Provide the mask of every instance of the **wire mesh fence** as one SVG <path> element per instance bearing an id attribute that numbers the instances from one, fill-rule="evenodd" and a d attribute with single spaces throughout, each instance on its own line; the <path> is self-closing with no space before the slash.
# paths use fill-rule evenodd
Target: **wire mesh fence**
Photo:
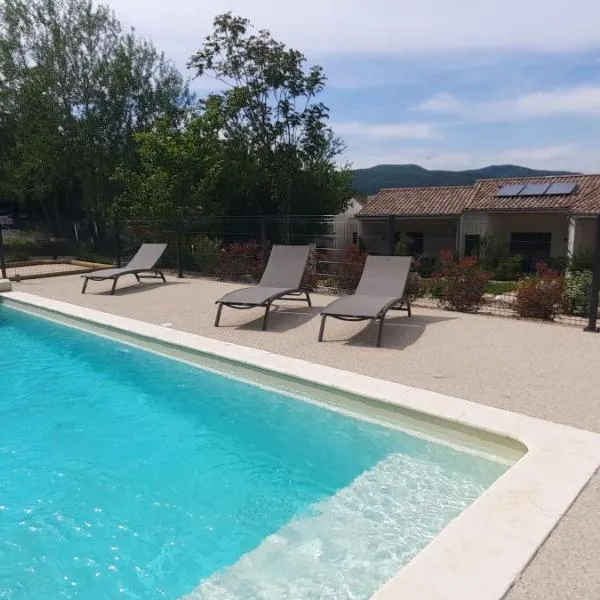
<path id="1" fill-rule="evenodd" d="M 569 257 L 550 255 L 547 246 L 521 240 L 518 254 L 507 243 L 460 247 L 455 237 L 448 235 L 421 237 L 403 233 L 393 221 L 380 227 L 362 227 L 359 219 L 336 216 L 278 216 L 234 217 L 229 216 L 188 219 L 147 219 L 121 220 L 105 224 L 102 228 L 77 221 L 63 228 L 71 234 L 55 237 L 39 226 L 35 229 L 3 229 L 0 247 L 4 277 L 16 278 L 74 272 L 79 269 L 93 268 L 92 263 L 107 265 L 127 263 L 143 242 L 168 242 L 160 267 L 178 276 L 202 276 L 247 283 L 259 281 L 272 244 L 303 244 L 312 246 L 304 284 L 312 290 L 351 294 L 357 286 L 367 254 L 410 254 L 415 258 L 407 289 L 413 304 L 469 312 L 550 320 L 583 326 L 597 310 L 593 300 L 593 271 L 597 261 L 593 254 L 580 254 Z"/>

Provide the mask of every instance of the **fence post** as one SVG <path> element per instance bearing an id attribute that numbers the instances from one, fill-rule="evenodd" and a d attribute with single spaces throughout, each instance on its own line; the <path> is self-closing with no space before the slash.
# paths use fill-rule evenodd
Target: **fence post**
<path id="1" fill-rule="evenodd" d="M 267 227 L 267 216 L 260 216 L 260 240 L 262 250 L 263 268 L 266 268 L 268 257 L 268 250 Z"/>
<path id="2" fill-rule="evenodd" d="M 121 253 L 120 234 L 120 230 L 118 217 L 115 217 L 114 220 L 115 242 L 115 250 L 117 267 L 120 268 L 121 266 Z"/>
<path id="3" fill-rule="evenodd" d="M 591 288 L 591 295 L 589 309 L 589 319 L 588 326 L 583 330 L 590 332 L 600 332 L 597 326 L 598 306 L 598 298 L 600 291 L 600 214 L 596 218 L 596 237 L 595 242 L 594 265 L 593 276 Z"/>
<path id="4" fill-rule="evenodd" d="M 388 231 L 387 235 L 388 239 L 388 256 L 395 256 L 396 244 L 396 234 L 395 215 L 388 215 Z"/>
<path id="5" fill-rule="evenodd" d="M 176 229 L 176 249 L 177 271 L 177 278 L 183 278 L 183 267 L 182 244 L 182 235 L 183 221 L 179 220 L 178 219 Z"/>
<path id="6" fill-rule="evenodd" d="M 5 260 L 4 249 L 2 229 L 2 225 L 0 223 L 0 267 L 1 275 L 2 279 L 7 279 Z"/>

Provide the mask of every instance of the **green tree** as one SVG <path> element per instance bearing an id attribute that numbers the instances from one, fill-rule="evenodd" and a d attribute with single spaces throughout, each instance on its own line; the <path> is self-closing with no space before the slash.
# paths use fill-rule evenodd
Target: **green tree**
<path id="1" fill-rule="evenodd" d="M 136 37 L 132 31 L 123 32 L 119 23 L 108 8 L 88 0 L 3 0 L 0 9 L 0 136 L 10 143 L 1 150 L 11 167 L 0 171 L 0 193 L 11 194 L 42 212 L 60 230 L 60 215 L 87 215 L 100 226 L 104 223 L 113 197 L 120 190 L 112 175 L 118 167 L 135 168 L 138 163 L 134 134 L 149 130 L 162 119 L 177 121 L 192 99 L 180 74 L 151 44 Z"/>
<path id="2" fill-rule="evenodd" d="M 211 78 L 224 88 L 222 92 L 210 95 L 201 102 L 201 116 L 205 131 L 220 141 L 217 160 L 211 176 L 214 190 L 221 194 L 220 201 L 229 214 L 321 214 L 336 213 L 345 207 L 351 192 L 349 171 L 335 164 L 344 147 L 328 125 L 329 109 L 316 99 L 325 88 L 326 78 L 320 66 L 305 68 L 306 59 L 302 54 L 273 39 L 268 31 L 263 30 L 253 33 L 249 20 L 226 13 L 215 18 L 213 33 L 206 38 L 201 48 L 190 60 L 190 66 L 196 70 L 197 76 Z M 239 177 L 235 187 L 227 183 L 234 171 L 245 175 L 246 182 L 240 186 Z"/>

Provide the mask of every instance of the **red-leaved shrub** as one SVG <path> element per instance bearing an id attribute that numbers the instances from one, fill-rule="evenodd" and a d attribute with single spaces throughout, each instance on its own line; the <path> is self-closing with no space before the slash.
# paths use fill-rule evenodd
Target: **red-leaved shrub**
<path id="1" fill-rule="evenodd" d="M 553 321 L 552 320 L 567 309 L 568 303 L 566 296 L 566 287 L 565 278 L 557 271 L 551 269 L 544 263 L 537 263 L 536 268 L 536 274 L 523 279 L 518 283 L 515 308 L 519 316 L 529 318 Z"/>
<path id="2" fill-rule="evenodd" d="M 225 246 L 220 253 L 216 273 L 219 279 L 226 281 L 241 282 L 257 282 L 262 275 L 264 268 L 263 255 L 263 248 L 254 241 L 248 242 L 238 242 Z"/>
<path id="3" fill-rule="evenodd" d="M 440 271 L 433 275 L 434 284 L 438 292 L 440 303 L 445 307 L 449 309 L 464 312 L 476 312 L 482 304 L 486 285 L 492 275 L 482 270 L 476 257 L 465 257 L 456 261 L 452 252 L 445 250 L 440 253 Z"/>
<path id="4" fill-rule="evenodd" d="M 345 248 L 342 257 L 342 262 L 339 266 L 337 276 L 339 288 L 348 291 L 352 291 L 356 290 L 361 277 L 365 262 L 367 257 L 367 253 L 360 250 L 359 246 L 354 243 Z"/>

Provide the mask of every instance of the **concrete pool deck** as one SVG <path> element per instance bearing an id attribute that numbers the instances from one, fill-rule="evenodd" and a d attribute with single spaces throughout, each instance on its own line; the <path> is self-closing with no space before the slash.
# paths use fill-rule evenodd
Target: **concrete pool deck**
<path id="1" fill-rule="evenodd" d="M 417 308 L 411 321 L 403 314 L 390 320 L 384 332 L 384 348 L 373 348 L 374 328 L 363 323 L 328 323 L 325 343 L 317 344 L 318 307 L 330 303 L 331 297 L 314 295 L 314 310 L 293 304 L 274 312 L 270 321 L 270 331 L 260 332 L 261 310 L 243 311 L 224 310 L 221 329 L 214 329 L 215 299 L 227 291 L 241 286 L 205 280 L 169 280 L 168 286 L 144 284 L 127 287 L 126 279 L 114 297 L 108 295 L 109 284 L 97 284 L 84 296 L 80 295 L 80 277 L 68 277 L 30 281 L 15 284 L 13 289 L 141 320 L 182 330 L 438 392 L 581 428 L 600 432 L 599 370 L 597 363 L 600 336 L 583 332 L 575 328 L 498 318 L 466 315 Z M 600 483 L 597 475 L 590 483 L 513 588 L 507 595 L 507 599 L 600 598 L 600 519 L 597 508 L 600 497 Z"/>

